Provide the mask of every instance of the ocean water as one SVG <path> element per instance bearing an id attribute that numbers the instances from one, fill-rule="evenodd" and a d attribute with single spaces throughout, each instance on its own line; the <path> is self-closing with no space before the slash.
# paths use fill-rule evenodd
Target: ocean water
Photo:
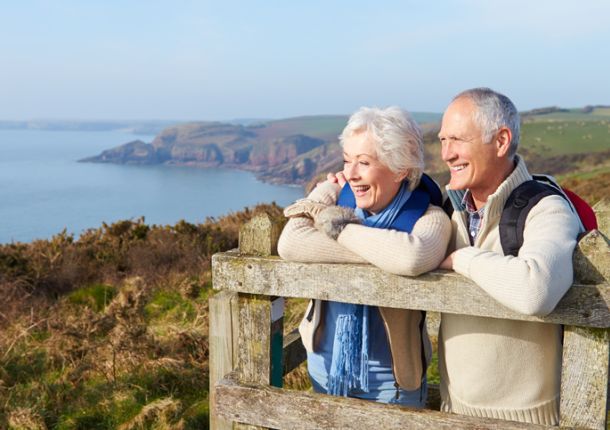
<path id="1" fill-rule="evenodd" d="M 143 216 L 148 224 L 173 224 L 182 219 L 193 223 L 204 221 L 207 216 L 217 217 L 262 202 L 274 202 L 285 205 L 304 195 L 301 187 L 271 185 L 257 181 L 252 173 L 237 170 L 158 166 L 133 166 L 87 163 L 77 163 L 78 159 L 97 154 L 103 150 L 137 139 L 149 142 L 154 136 L 138 136 L 118 131 L 57 131 L 35 130 L 0 130 L 0 243 L 21 242 L 48 238 L 64 229 L 78 236 L 84 229 L 98 227 L 103 223 Z"/>

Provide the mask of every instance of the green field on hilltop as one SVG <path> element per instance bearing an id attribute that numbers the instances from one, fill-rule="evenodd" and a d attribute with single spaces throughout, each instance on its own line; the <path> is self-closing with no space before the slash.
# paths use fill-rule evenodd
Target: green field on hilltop
<path id="1" fill-rule="evenodd" d="M 601 151 L 610 148 L 610 119 L 608 120 L 586 121 L 576 120 L 527 122 L 522 125 L 522 133 L 521 140 L 523 147 L 541 154 L 550 156 L 562 154 L 588 153 Z"/>
<path id="2" fill-rule="evenodd" d="M 336 140 L 338 136 L 346 125 L 349 117 L 348 115 L 318 115 L 316 116 L 308 116 L 276 120 L 266 123 L 266 127 L 259 130 L 256 134 L 263 135 L 274 132 L 284 135 L 295 134 L 304 134 L 309 136 L 326 140 Z M 422 112 L 411 112 L 412 116 L 419 124 L 423 124 L 440 122 L 442 114 L 438 113 Z"/>
<path id="3" fill-rule="evenodd" d="M 610 107 L 594 107 L 591 111 L 587 112 L 581 108 L 569 109 L 547 113 L 539 114 L 534 114 L 534 115 L 525 113 L 523 118 L 527 121 L 543 121 L 541 122 L 550 121 L 597 121 L 610 119 Z"/>
<path id="4" fill-rule="evenodd" d="M 282 134 L 304 134 L 313 137 L 328 140 L 336 139 L 338 135 L 345 126 L 349 117 L 341 115 L 325 115 L 323 116 L 309 116 L 285 119 L 274 121 L 267 123 L 267 129 L 270 131 L 279 132 Z M 264 134 L 263 130 L 258 134 Z"/>

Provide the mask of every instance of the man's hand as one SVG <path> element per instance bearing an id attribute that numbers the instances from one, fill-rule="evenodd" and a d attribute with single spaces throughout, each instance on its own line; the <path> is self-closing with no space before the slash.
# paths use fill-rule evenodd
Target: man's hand
<path id="1" fill-rule="evenodd" d="M 456 251 L 454 251 L 445 258 L 441 263 L 439 267 L 440 269 L 453 270 L 453 256 L 455 252 Z"/>
<path id="2" fill-rule="evenodd" d="M 328 181 L 334 183 L 338 183 L 342 188 L 347 182 L 347 181 L 342 171 L 340 171 L 336 173 L 328 173 L 327 178 Z"/>

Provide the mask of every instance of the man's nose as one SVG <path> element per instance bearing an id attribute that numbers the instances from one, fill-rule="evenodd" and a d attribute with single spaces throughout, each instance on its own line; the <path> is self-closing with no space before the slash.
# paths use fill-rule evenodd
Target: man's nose
<path id="1" fill-rule="evenodd" d="M 453 145 L 451 145 L 451 141 L 447 140 L 441 142 L 441 156 L 443 161 L 448 161 L 454 158 L 455 156 L 453 149 Z"/>

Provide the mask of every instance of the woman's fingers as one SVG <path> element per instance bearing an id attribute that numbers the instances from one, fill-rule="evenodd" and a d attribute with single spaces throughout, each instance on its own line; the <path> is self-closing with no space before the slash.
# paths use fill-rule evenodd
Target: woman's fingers
<path id="1" fill-rule="evenodd" d="M 346 183 L 347 181 L 342 171 L 340 171 L 336 173 L 332 173 L 332 172 L 327 174 L 327 180 L 332 183 L 338 183 L 342 188 Z"/>

